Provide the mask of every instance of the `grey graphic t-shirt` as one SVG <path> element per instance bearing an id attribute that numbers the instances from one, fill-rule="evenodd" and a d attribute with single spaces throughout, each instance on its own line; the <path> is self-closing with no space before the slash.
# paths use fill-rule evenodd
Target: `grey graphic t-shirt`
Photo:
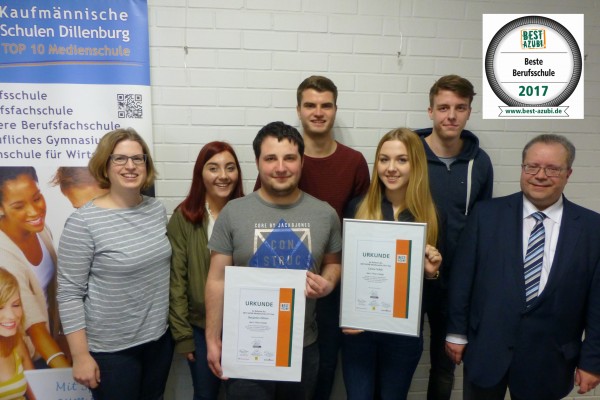
<path id="1" fill-rule="evenodd" d="M 210 250 L 232 256 L 234 265 L 267 268 L 305 269 L 319 274 L 324 254 L 341 252 L 342 246 L 340 224 L 335 210 L 325 202 L 303 193 L 298 201 L 290 205 L 281 206 L 265 202 L 255 191 L 245 197 L 230 201 L 222 211 L 217 220 L 208 246 Z M 304 344 L 306 346 L 315 342 L 317 337 L 317 330 L 315 320 L 315 299 L 307 299 Z"/>

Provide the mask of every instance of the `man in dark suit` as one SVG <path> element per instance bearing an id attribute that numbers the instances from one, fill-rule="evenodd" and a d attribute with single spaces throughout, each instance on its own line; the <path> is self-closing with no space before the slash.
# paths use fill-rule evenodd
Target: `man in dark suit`
<path id="1" fill-rule="evenodd" d="M 575 149 L 571 142 L 559 135 L 540 135 L 531 140 L 524 148 L 520 183 L 522 192 L 480 203 L 475 208 L 462 235 L 454 260 L 449 289 L 449 320 L 446 350 L 451 359 L 458 364 L 464 359 L 464 398 L 471 400 L 503 399 L 508 387 L 512 400 L 554 400 L 568 395 L 576 382 L 580 393 L 585 393 L 595 388 L 600 381 L 600 215 L 568 201 L 562 194 L 572 171 Z"/>

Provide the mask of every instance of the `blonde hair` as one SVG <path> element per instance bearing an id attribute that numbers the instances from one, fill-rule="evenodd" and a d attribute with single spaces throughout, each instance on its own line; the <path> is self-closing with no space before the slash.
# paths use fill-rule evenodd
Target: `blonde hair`
<path id="1" fill-rule="evenodd" d="M 4 268 L 0 266 L 0 307 L 7 305 L 8 302 L 12 296 L 16 293 L 20 295 L 19 285 L 17 279 L 9 272 Z M 9 337 L 0 337 L 0 355 L 5 357 L 11 353 L 17 344 L 19 339 L 19 335 L 22 335 L 24 331 L 24 315 L 20 322 L 19 333 L 16 335 Z"/>
<path id="2" fill-rule="evenodd" d="M 383 193 L 385 188 L 378 175 L 377 170 L 382 146 L 385 142 L 395 140 L 401 141 L 406 148 L 410 165 L 410 171 L 405 201 L 406 207 L 413 216 L 416 222 L 427 223 L 427 242 L 435 247 L 439 233 L 439 226 L 437 214 L 430 189 L 426 155 L 422 141 L 416 133 L 406 128 L 399 128 L 388 132 L 380 140 L 377 148 L 370 187 L 365 197 L 360 203 L 356 212 L 355 219 L 383 220 L 383 215 L 381 207 Z M 396 220 L 398 215 L 393 216 Z M 399 210 L 398 214 L 404 210 Z"/>
<path id="3" fill-rule="evenodd" d="M 91 174 L 98 183 L 101 189 L 109 189 L 111 184 L 108 178 L 108 165 L 110 161 L 110 157 L 116 145 L 122 141 L 127 140 L 138 142 L 142 148 L 143 152 L 146 156 L 146 178 L 142 190 L 147 189 L 153 185 L 156 176 L 156 172 L 150 152 L 149 148 L 141 136 L 132 128 L 120 128 L 107 133 L 101 138 L 95 151 L 88 164 L 88 168 Z"/>

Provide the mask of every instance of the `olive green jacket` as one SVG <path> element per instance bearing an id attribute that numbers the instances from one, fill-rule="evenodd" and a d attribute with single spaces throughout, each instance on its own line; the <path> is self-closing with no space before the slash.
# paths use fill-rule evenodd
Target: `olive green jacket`
<path id="1" fill-rule="evenodd" d="M 206 320 L 205 299 L 205 287 L 210 264 L 210 252 L 207 247 L 208 242 L 206 221 L 201 225 L 194 224 L 187 220 L 178 209 L 174 212 L 167 226 L 167 232 L 172 248 L 170 283 L 170 295 L 169 318 L 171 331 L 176 343 L 175 351 L 179 353 L 189 353 L 195 350 L 192 325 L 204 329 Z"/>

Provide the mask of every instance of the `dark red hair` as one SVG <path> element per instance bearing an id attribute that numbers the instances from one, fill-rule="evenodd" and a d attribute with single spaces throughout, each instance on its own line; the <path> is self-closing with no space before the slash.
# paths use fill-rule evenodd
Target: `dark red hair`
<path id="1" fill-rule="evenodd" d="M 206 187 L 204 186 L 202 173 L 205 165 L 213 156 L 222 152 L 227 151 L 233 156 L 238 172 L 238 180 L 228 200 L 238 198 L 243 196 L 242 176 L 239 162 L 236 154 L 232 147 L 228 143 L 220 141 L 213 141 L 205 145 L 199 153 L 194 167 L 191 187 L 188 195 L 177 208 L 180 209 L 182 214 L 186 219 L 195 224 L 202 224 L 206 214 L 206 210 L 205 206 L 206 200 Z"/>

